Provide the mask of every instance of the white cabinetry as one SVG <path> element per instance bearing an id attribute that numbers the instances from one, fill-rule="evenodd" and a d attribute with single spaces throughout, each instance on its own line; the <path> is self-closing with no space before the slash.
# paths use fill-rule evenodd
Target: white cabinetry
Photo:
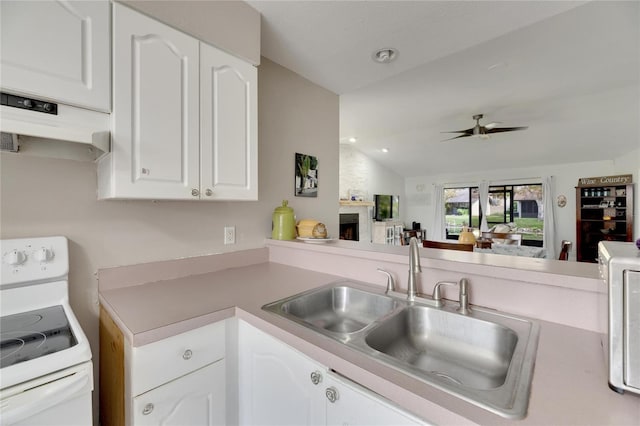
<path id="1" fill-rule="evenodd" d="M 389 402 L 369 390 L 328 371 L 324 386 L 325 394 L 327 398 L 326 424 L 333 426 L 342 426 L 346 425 L 353 426 L 359 425 L 363 426 L 416 425 L 422 425 L 426 423 L 401 410 Z"/>
<path id="2" fill-rule="evenodd" d="M 198 198 L 198 194 L 192 195 L 199 187 L 199 69 L 198 65 L 199 42 L 191 37 L 119 4 L 113 4 L 113 90 L 114 108 L 112 116 L 112 152 L 101 161 L 99 167 L 99 194 L 101 198 L 139 198 L 184 199 Z"/>
<path id="3" fill-rule="evenodd" d="M 128 366 L 129 385 L 127 394 L 131 394 L 129 420 L 131 425 L 185 425 L 189 424 L 206 425 L 226 425 L 225 408 L 225 322 L 222 321 L 143 346 L 130 349 L 130 359 Z"/>
<path id="4" fill-rule="evenodd" d="M 133 403 L 133 425 L 140 425 L 225 425 L 225 402 L 223 397 L 225 392 L 225 369 L 224 360 L 220 360 L 134 398 Z"/>
<path id="5" fill-rule="evenodd" d="M 239 424 L 280 425 L 284 424 L 307 425 L 415 425 L 424 423 L 368 390 L 334 374 L 290 347 L 244 322 L 239 320 Z"/>
<path id="6" fill-rule="evenodd" d="M 372 242 L 377 244 L 398 245 L 402 245 L 403 227 L 402 222 L 388 221 L 374 221 Z"/>
<path id="7" fill-rule="evenodd" d="M 112 152 L 101 160 L 98 169 L 99 198 L 229 200 L 257 199 L 257 71 L 255 67 L 183 33 L 119 4 L 113 4 L 114 106 Z"/>
<path id="8" fill-rule="evenodd" d="M 201 131 L 200 138 L 200 182 L 205 199 L 238 199 L 258 200 L 257 184 L 257 72 L 254 66 L 211 46 L 200 43 L 200 54 Z"/>
<path id="9" fill-rule="evenodd" d="M 35 97 L 106 112 L 110 112 L 110 52 L 109 1 L 0 1 L 1 53 L 0 68 L 2 90 L 21 95 Z"/>
<path id="10" fill-rule="evenodd" d="M 245 425 L 325 425 L 325 403 L 318 385 L 313 384 L 311 377 L 312 372 L 322 376 L 323 368 L 286 345 L 244 322 L 238 321 L 239 343 L 239 423 Z"/>

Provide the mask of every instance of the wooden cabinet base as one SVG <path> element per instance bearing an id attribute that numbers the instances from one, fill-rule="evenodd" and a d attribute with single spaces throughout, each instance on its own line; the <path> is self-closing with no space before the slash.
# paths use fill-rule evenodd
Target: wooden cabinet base
<path id="1" fill-rule="evenodd" d="M 100 311 L 100 324 L 99 328 L 100 340 L 100 359 L 99 378 L 100 400 L 100 422 L 101 426 L 121 426 L 125 424 L 124 375 L 124 339 L 122 333 L 109 314 L 101 306 Z"/>

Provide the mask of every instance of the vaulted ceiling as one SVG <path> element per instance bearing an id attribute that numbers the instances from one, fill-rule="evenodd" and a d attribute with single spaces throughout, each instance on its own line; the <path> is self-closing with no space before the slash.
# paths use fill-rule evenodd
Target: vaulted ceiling
<path id="1" fill-rule="evenodd" d="M 479 171 L 494 168 L 509 168 L 612 159 L 638 148 L 640 141 L 640 2 L 516 1 L 248 1 L 262 13 L 262 55 L 340 95 L 340 143 L 356 136 L 356 148 L 403 176 L 435 175 L 453 170 Z M 475 123 L 471 117 L 480 112 L 486 117 L 480 123 L 500 122 L 500 126 L 530 126 L 526 131 L 495 134 L 488 139 L 471 137 L 442 142 L 455 135 L 441 132 L 471 128 Z M 397 60 L 389 64 L 375 63 L 371 58 L 373 51 L 386 46 L 400 50 Z"/>

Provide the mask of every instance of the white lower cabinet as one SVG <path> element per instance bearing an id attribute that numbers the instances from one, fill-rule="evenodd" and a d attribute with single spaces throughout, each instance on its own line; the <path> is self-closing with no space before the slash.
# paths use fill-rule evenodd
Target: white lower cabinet
<path id="1" fill-rule="evenodd" d="M 226 364 L 225 360 L 226 344 L 226 326 L 224 320 L 142 346 L 129 349 L 127 366 L 128 372 L 127 394 L 131 395 L 128 417 L 130 425 L 226 425 Z"/>
<path id="2" fill-rule="evenodd" d="M 421 425 L 426 423 L 401 410 L 388 401 L 365 388 L 329 372 L 324 387 L 327 400 L 326 425 L 344 426 L 348 425 L 353 426 L 357 425 L 366 426 L 401 425 Z"/>
<path id="3" fill-rule="evenodd" d="M 204 425 L 225 425 L 225 360 L 220 360 L 184 376 L 156 388 L 133 399 L 133 425 L 165 425 L 169 426 Z"/>
<path id="4" fill-rule="evenodd" d="M 368 390 L 336 374 L 285 344 L 244 322 L 239 321 L 239 424 L 245 425 L 416 425 L 425 423 L 396 407 L 390 402 Z"/>

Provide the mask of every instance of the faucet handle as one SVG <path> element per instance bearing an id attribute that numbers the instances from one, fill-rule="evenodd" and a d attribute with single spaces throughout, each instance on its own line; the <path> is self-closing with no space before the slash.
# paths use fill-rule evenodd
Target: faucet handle
<path id="1" fill-rule="evenodd" d="M 467 278 L 462 278 L 459 282 L 460 289 L 459 292 L 459 307 L 456 311 L 464 315 L 465 315 L 471 312 L 469 305 L 469 301 L 468 290 L 469 282 Z"/>
<path id="2" fill-rule="evenodd" d="M 381 268 L 377 268 L 377 271 L 382 273 L 386 275 L 387 277 L 387 287 L 385 293 L 389 293 L 391 291 L 395 291 L 395 281 L 391 273 Z"/>
<path id="3" fill-rule="evenodd" d="M 432 295 L 432 299 L 437 302 L 437 306 L 441 306 L 442 304 L 441 286 L 445 285 L 454 286 L 458 285 L 458 283 L 456 282 L 445 281 L 441 281 L 435 284 Z"/>

